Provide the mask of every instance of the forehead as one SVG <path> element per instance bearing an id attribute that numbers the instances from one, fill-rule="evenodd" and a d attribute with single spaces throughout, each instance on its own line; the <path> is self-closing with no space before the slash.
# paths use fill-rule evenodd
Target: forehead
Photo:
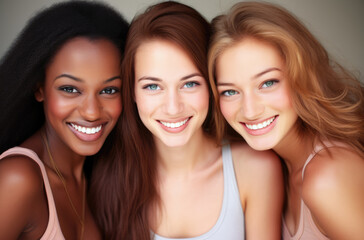
<path id="1" fill-rule="evenodd" d="M 109 78 L 110 76 L 105 75 L 118 75 L 120 70 L 120 54 L 116 46 L 108 40 L 104 39 L 91 40 L 91 39 L 79 37 L 81 38 L 75 38 L 65 43 L 57 52 L 52 60 L 48 65 L 46 69 L 46 77 L 50 77 L 54 78 L 56 75 L 63 74 L 70 74 L 80 78 L 89 78 L 93 75 L 93 78 Z"/>
<path id="2" fill-rule="evenodd" d="M 107 58 L 111 57 L 112 58 L 119 58 L 119 52 L 116 46 L 110 41 L 102 38 L 98 39 L 91 39 L 84 37 L 77 37 L 70 40 L 63 44 L 61 48 L 57 51 L 51 63 L 65 59 L 70 60 L 74 59 L 75 60 L 83 60 L 90 59 L 96 60 L 97 57 Z"/>
<path id="3" fill-rule="evenodd" d="M 256 74 L 260 72 L 269 67 L 274 67 L 278 68 L 283 69 L 284 65 L 283 59 L 280 53 L 277 48 L 273 45 L 263 41 L 252 38 L 244 38 L 244 39 L 224 49 L 217 59 L 216 64 L 216 71 L 217 75 L 222 74 L 227 74 L 234 70 L 249 75 Z"/>
<path id="4" fill-rule="evenodd" d="M 157 39 L 156 40 L 152 40 L 142 43 L 138 48 L 136 52 L 135 59 L 135 75 L 137 76 L 147 74 L 156 77 L 164 78 L 173 75 L 177 77 L 187 74 L 191 74 L 191 72 L 199 72 L 197 68 L 192 60 L 185 50 L 180 47 L 180 46 L 169 41 Z"/>
<path id="5" fill-rule="evenodd" d="M 139 46 L 136 52 L 135 59 L 136 57 L 136 63 L 142 61 L 140 60 L 144 60 L 157 59 L 167 62 L 169 62 L 173 59 L 178 58 L 178 60 L 182 60 L 191 61 L 191 60 L 186 51 L 181 47 L 175 43 L 172 42 L 167 40 L 157 39 L 153 39 L 144 42 Z M 145 58 L 143 57 L 147 57 L 147 59 L 143 59 Z"/>

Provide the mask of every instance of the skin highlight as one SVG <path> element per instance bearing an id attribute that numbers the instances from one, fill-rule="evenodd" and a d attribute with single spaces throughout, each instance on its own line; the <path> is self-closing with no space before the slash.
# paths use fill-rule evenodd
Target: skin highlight
<path id="1" fill-rule="evenodd" d="M 202 124 L 206 118 L 208 107 L 208 87 L 204 79 L 196 67 L 192 65 L 188 56 L 177 46 L 172 45 L 168 42 L 156 41 L 151 41 L 140 46 L 136 54 L 135 76 L 138 81 L 136 81 L 135 93 L 139 114 L 143 122 L 153 134 L 155 140 L 171 147 L 186 144 L 187 141 Z M 147 73 L 148 78 L 142 77 L 147 75 L 143 73 Z M 177 124 L 182 126 L 177 128 Z M 162 69 L 168 69 L 168 72 Z M 177 69 L 184 69 L 182 71 Z"/>
<path id="2" fill-rule="evenodd" d="M 55 4 L 37 13 L 27 24 L 1 61 L 0 68 L 0 84 L 7 87 L 0 89 L 0 109 L 8 117 L 0 119 L 4 131 L 0 137 L 0 152 L 11 151 L 4 154 L 0 160 L 0 239 L 81 239 L 104 239 L 105 230 L 101 224 L 103 218 L 95 214 L 98 207 L 109 200 L 99 200 L 90 194 L 95 188 L 91 181 L 96 181 L 104 186 L 113 184 L 111 171 L 101 175 L 101 169 L 109 167 L 113 162 L 113 155 L 118 154 L 123 145 L 119 144 L 117 149 L 113 148 L 110 142 L 116 143 L 120 136 L 115 130 L 121 111 L 121 86 L 120 69 L 123 47 L 128 25 L 120 14 L 105 4 L 95 2 L 74 1 Z"/>
<path id="3" fill-rule="evenodd" d="M 280 144 L 281 138 L 291 131 L 295 131 L 293 126 L 295 125 L 297 119 L 297 115 L 292 106 L 291 98 L 289 92 L 287 80 L 284 75 L 285 67 L 279 53 L 274 47 L 253 39 L 246 38 L 232 47 L 224 51 L 220 56 L 216 64 L 216 76 L 219 81 L 217 87 L 220 97 L 220 105 L 221 111 L 230 125 L 253 147 L 258 150 L 263 150 L 270 149 Z M 263 127 L 264 121 L 267 126 Z"/>
<path id="4" fill-rule="evenodd" d="M 210 230 L 215 226 L 220 216 L 223 203 L 224 183 L 222 152 L 222 145 L 216 135 L 221 127 L 217 119 L 217 107 L 208 81 L 207 60 L 207 49 L 209 38 L 209 23 L 197 12 L 188 6 L 174 2 L 163 2 L 152 6 L 132 21 L 128 36 L 122 70 L 123 76 L 123 108 L 128 118 L 123 118 L 124 133 L 130 133 L 129 142 L 133 143 L 132 148 L 136 154 L 124 163 L 126 171 L 121 176 L 129 182 L 128 186 L 135 186 L 132 191 L 123 191 L 123 202 L 119 204 L 124 219 L 131 219 L 126 226 L 118 226 L 124 229 L 129 239 L 150 239 L 150 237 L 185 238 L 201 236 L 211 234 Z M 243 235 L 250 239 L 281 239 L 281 209 L 283 201 L 283 182 L 280 161 L 271 151 L 258 152 L 241 142 L 232 142 L 231 147 L 233 163 L 236 175 L 239 218 L 245 218 L 245 226 L 237 224 L 235 233 L 240 240 Z M 278 191 L 276 186 L 282 186 Z"/>
<path id="5" fill-rule="evenodd" d="M 364 126 L 362 121 L 364 114 L 364 89 L 361 83 L 340 65 L 329 59 L 327 52 L 309 31 L 288 11 L 276 5 L 268 3 L 245 2 L 236 4 L 227 14 L 216 17 L 212 22 L 213 32 L 209 53 L 209 76 L 215 99 L 220 102 L 220 109 L 229 124 L 221 130 L 223 134 L 232 134 L 230 126 L 245 139 L 251 147 L 258 150 L 273 149 L 284 162 L 286 169 L 286 202 L 284 210 L 284 232 L 283 239 L 289 239 L 298 234 L 310 239 L 309 232 L 298 232 L 299 225 L 311 226 L 317 235 L 310 238 L 349 239 L 361 239 L 364 235 L 360 223 L 364 221 L 363 207 L 364 195 L 363 187 L 364 181 Z M 309 219 L 313 224 L 300 222 L 302 205 L 309 210 Z M 309 155 L 316 153 L 308 164 Z"/>

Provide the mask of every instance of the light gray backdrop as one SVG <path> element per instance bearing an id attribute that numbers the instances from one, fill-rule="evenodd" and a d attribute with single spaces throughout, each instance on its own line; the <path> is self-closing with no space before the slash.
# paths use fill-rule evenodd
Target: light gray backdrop
<path id="1" fill-rule="evenodd" d="M 311 31 L 321 42 L 335 59 L 350 70 L 360 76 L 361 81 L 364 81 L 364 6 L 364 0 L 268 0 L 268 2 L 276 3 L 286 8 L 296 15 Z M 13 41 L 24 26 L 27 20 L 39 10 L 61 0 L 0 0 L 0 57 L 2 57 Z M 199 11 L 209 20 L 230 8 L 235 3 L 239 0 L 180 0 L 179 1 L 195 8 Z M 130 21 L 136 13 L 143 11 L 146 7 L 160 1 L 156 0 L 103 0 L 118 10 Z"/>

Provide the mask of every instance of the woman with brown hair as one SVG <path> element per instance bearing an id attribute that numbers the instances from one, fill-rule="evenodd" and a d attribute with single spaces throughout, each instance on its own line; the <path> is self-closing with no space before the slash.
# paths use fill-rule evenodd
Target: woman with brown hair
<path id="1" fill-rule="evenodd" d="M 213 19 L 213 34 L 209 52 L 209 75 L 215 98 L 220 101 L 221 111 L 227 121 L 247 142 L 253 148 L 259 150 L 273 149 L 284 161 L 287 167 L 287 180 L 286 184 L 287 200 L 284 211 L 283 232 L 283 239 L 363 239 L 364 205 L 364 89 L 360 82 L 349 74 L 341 67 L 330 60 L 326 51 L 305 27 L 287 11 L 277 6 L 268 3 L 244 2 L 234 6 L 228 14 Z"/>
<path id="2" fill-rule="evenodd" d="M 130 133 L 128 140 L 135 154 L 129 158 L 124 158 L 123 171 L 119 176 L 123 185 L 119 207 L 121 214 L 113 219 L 115 226 L 109 225 L 109 229 L 120 229 L 119 235 L 124 239 L 180 239 L 245 239 L 280 239 L 280 224 L 283 195 L 283 184 L 280 161 L 272 152 L 258 152 L 241 143 L 224 143 L 222 147 L 215 139 L 216 125 L 214 115 L 215 105 L 208 82 L 207 59 L 207 51 L 209 36 L 209 24 L 197 11 L 185 5 L 174 2 L 164 2 L 152 6 L 132 21 L 128 35 L 122 71 L 123 77 L 123 134 Z"/>

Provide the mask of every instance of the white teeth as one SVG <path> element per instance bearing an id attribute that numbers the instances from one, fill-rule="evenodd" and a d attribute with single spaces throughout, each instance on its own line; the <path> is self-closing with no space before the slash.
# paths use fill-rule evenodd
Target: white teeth
<path id="1" fill-rule="evenodd" d="M 271 117 L 273 118 L 267 120 L 263 122 L 258 124 L 254 124 L 250 125 L 251 124 L 245 124 L 248 129 L 256 130 L 264 128 L 268 126 L 274 121 L 275 117 Z"/>
<path id="2" fill-rule="evenodd" d="M 72 123 L 69 124 L 76 130 L 83 133 L 88 134 L 94 134 L 100 131 L 102 127 L 102 125 L 101 125 L 97 127 L 90 128 L 84 127 L 79 126 Z"/>
<path id="3" fill-rule="evenodd" d="M 177 122 L 173 123 L 160 121 L 163 125 L 169 128 L 176 128 L 180 127 L 185 124 L 188 120 L 188 118 L 180 122 Z"/>

